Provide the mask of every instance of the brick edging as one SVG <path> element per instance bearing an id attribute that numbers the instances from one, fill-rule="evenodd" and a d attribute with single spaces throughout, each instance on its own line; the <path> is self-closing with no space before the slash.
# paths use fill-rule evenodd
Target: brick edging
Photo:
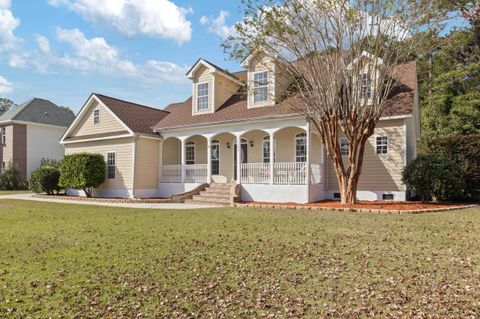
<path id="1" fill-rule="evenodd" d="M 124 198 L 126 199 L 118 198 L 92 198 L 75 196 L 55 195 L 34 194 L 31 196 L 35 198 L 50 199 L 58 200 L 73 201 L 86 201 L 90 202 L 113 203 L 130 203 L 134 204 L 143 203 L 170 203 L 173 201 L 170 199 L 134 199 Z"/>
<path id="2" fill-rule="evenodd" d="M 470 205 L 454 206 L 438 208 L 432 208 L 412 210 L 392 210 L 378 209 L 356 208 L 344 208 L 326 207 L 322 207 L 302 205 L 292 205 L 270 204 L 256 204 L 236 203 L 234 207 L 247 208 L 249 207 L 252 208 L 289 209 L 294 210 L 314 210 L 333 211 L 350 212 L 371 213 L 394 214 L 418 214 L 434 212 L 440 212 L 465 209 L 476 207 L 479 205 Z"/>

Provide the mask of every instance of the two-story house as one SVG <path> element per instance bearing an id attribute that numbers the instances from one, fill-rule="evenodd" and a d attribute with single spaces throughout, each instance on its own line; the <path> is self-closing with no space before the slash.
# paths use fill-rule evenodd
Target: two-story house
<path id="1" fill-rule="evenodd" d="M 9 110 L 0 116 L 0 162 L 2 170 L 12 166 L 18 170 L 22 182 L 28 181 L 32 171 L 40 165 L 42 159 L 53 159 L 58 160 L 62 158 L 64 154 L 64 149 L 63 145 L 59 144 L 59 140 L 63 135 L 66 130 L 74 120 L 74 115 L 62 108 L 47 100 L 35 98 Z"/>
<path id="2" fill-rule="evenodd" d="M 152 197 L 165 197 L 189 191 L 204 183 L 212 184 L 212 189 L 223 189 L 222 184 L 239 184 L 243 201 L 295 202 L 310 202 L 339 197 L 335 171 L 325 155 L 318 135 L 304 116 L 294 109 L 295 96 L 286 97 L 284 93 L 291 83 L 280 71 L 276 61 L 260 53 L 253 54 L 242 63 L 244 71 L 231 73 L 203 59 L 198 60 L 186 74 L 192 82 L 192 96 L 185 101 L 171 104 L 162 111 L 93 93 L 62 140 L 67 153 L 94 152 L 103 154 L 108 164 L 107 182 L 95 192 L 96 196 L 143 198 Z M 401 180 L 401 172 L 409 160 L 416 156 L 416 142 L 420 135 L 417 96 L 416 64 L 412 62 L 398 65 L 398 83 L 403 88 L 394 94 L 366 148 L 363 173 L 360 180 L 358 195 L 360 199 L 386 199 L 405 200 L 407 191 Z M 226 194 L 212 191 L 193 198 L 198 201 L 212 202 Z"/>

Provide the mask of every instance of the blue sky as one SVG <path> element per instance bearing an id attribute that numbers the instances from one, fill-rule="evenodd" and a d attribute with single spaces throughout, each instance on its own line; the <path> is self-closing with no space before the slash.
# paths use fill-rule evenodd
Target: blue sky
<path id="1" fill-rule="evenodd" d="M 49 99 L 60 105 L 68 105 L 77 112 L 92 91 L 161 108 L 171 103 L 185 100 L 191 93 L 191 85 L 184 73 L 200 56 L 232 71 L 242 69 L 237 61 L 231 61 L 219 46 L 232 29 L 233 24 L 240 20 L 240 1 L 202 0 L 191 1 L 167 0 L 0 0 L 0 97 L 6 97 L 20 103 L 33 97 Z"/>

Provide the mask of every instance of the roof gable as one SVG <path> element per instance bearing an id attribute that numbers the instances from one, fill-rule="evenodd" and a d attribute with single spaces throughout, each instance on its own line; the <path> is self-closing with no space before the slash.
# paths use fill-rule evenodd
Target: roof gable
<path id="1" fill-rule="evenodd" d="M 93 93 L 82 108 L 74 121 L 64 135 L 61 141 L 74 140 L 78 140 L 83 137 L 91 139 L 96 137 L 101 138 L 108 138 L 114 135 L 128 135 L 132 136 L 135 134 L 158 136 L 151 128 L 168 114 L 168 112 L 158 109 L 126 101 L 106 96 L 101 94 Z M 100 124 L 93 124 L 93 112 L 96 108 L 100 111 Z"/>
<path id="2" fill-rule="evenodd" d="M 75 116 L 71 113 L 48 100 L 38 98 L 34 98 L 11 109 L 4 113 L 0 117 L 0 122 L 17 121 L 34 123 L 57 126 L 64 127 L 68 127 L 74 120 Z"/>
<path id="3" fill-rule="evenodd" d="M 193 79 L 197 70 L 202 67 L 202 66 L 207 68 L 212 74 L 215 73 L 219 74 L 240 85 L 243 86 L 244 84 L 240 79 L 233 74 L 230 73 L 218 66 L 204 59 L 200 58 L 195 63 L 188 71 L 186 75 L 188 79 Z"/>

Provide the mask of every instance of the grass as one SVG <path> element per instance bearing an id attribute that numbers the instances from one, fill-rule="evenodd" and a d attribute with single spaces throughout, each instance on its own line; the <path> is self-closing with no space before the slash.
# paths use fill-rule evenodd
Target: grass
<path id="1" fill-rule="evenodd" d="M 0 190 L 0 196 L 6 195 L 10 195 L 23 194 L 31 193 L 31 191 L 29 190 Z"/>
<path id="2" fill-rule="evenodd" d="M 123 318 L 260 317 L 298 317 L 309 318 L 330 317 L 353 318 L 380 317 L 453 317 L 472 318 L 480 316 L 480 209 L 417 215 L 390 215 L 286 210 L 220 209 L 181 211 L 141 210 L 6 200 L 0 200 L 0 317 L 13 318 Z"/>

